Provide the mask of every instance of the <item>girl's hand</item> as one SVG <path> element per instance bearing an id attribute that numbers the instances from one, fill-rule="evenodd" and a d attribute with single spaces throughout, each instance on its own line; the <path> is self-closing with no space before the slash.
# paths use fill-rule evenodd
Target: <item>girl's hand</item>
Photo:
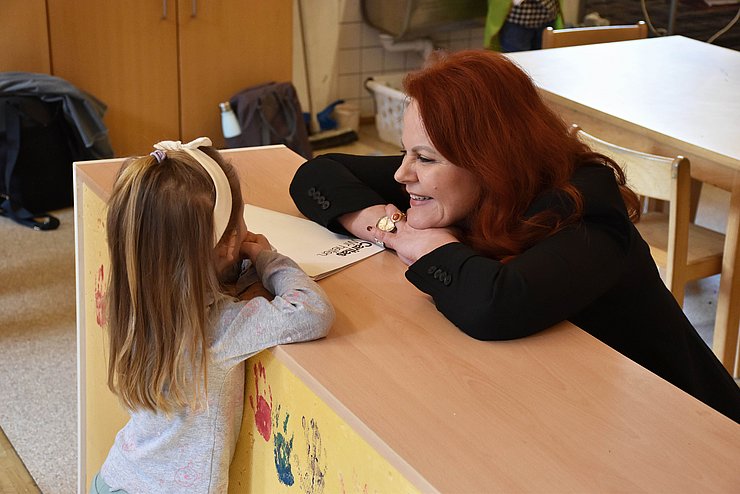
<path id="1" fill-rule="evenodd" d="M 258 297 L 262 297 L 268 300 L 272 300 L 274 297 L 274 295 L 265 289 L 261 282 L 256 282 L 249 286 L 239 297 L 242 300 L 250 300 Z"/>
<path id="2" fill-rule="evenodd" d="M 240 247 L 240 253 L 243 257 L 247 257 L 253 262 L 255 262 L 258 255 L 264 250 L 271 250 L 271 245 L 265 236 L 248 231 Z"/>
<path id="3" fill-rule="evenodd" d="M 375 219 L 371 227 L 365 227 L 370 236 L 370 240 L 381 242 L 388 248 L 395 250 L 400 259 L 407 265 L 411 265 L 421 257 L 446 244 L 459 241 L 460 232 L 454 228 L 431 228 L 420 230 L 410 227 L 405 220 L 405 218 L 395 223 L 396 228 L 394 232 L 386 232 L 377 228 L 376 224 L 378 219 L 384 215 L 390 217 L 399 210 L 393 205 L 387 205 L 383 213 Z"/>

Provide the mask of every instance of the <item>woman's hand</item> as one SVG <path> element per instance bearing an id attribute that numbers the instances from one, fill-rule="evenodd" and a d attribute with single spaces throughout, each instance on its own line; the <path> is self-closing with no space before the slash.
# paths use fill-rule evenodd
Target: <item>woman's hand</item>
<path id="1" fill-rule="evenodd" d="M 386 208 L 390 207 L 395 209 L 394 205 L 376 205 L 354 212 L 345 214 L 338 217 L 338 221 L 349 233 L 358 238 L 371 241 L 374 241 L 373 234 L 368 230 L 368 226 L 375 226 L 379 218 L 385 215 Z"/>
<path id="2" fill-rule="evenodd" d="M 458 242 L 459 231 L 453 228 L 429 228 L 421 230 L 415 229 L 408 225 L 404 218 L 395 223 L 395 230 L 391 232 L 383 231 L 377 228 L 376 223 L 383 216 L 391 217 L 394 213 L 398 213 L 398 209 L 393 205 L 387 205 L 381 213 L 370 226 L 365 227 L 371 238 L 367 239 L 383 243 L 386 247 L 395 250 L 400 259 L 407 265 L 411 265 L 421 257 L 441 246 L 454 242 Z"/>
<path id="3" fill-rule="evenodd" d="M 254 263 L 259 253 L 265 250 L 271 250 L 271 245 L 265 236 L 248 231 L 240 247 L 240 253 L 243 257 L 247 257 Z"/>

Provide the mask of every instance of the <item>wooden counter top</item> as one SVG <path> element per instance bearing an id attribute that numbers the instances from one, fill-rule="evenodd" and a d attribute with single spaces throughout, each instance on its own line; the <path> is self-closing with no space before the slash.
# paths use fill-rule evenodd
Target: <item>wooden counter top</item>
<path id="1" fill-rule="evenodd" d="M 405 265 L 389 250 L 365 260 L 319 282 L 336 307 L 337 319 L 327 339 L 275 348 L 273 354 L 416 487 L 425 492 L 635 492 L 738 492 L 740 488 L 740 429 L 738 425 L 624 357 L 566 321 L 528 338 L 504 342 L 480 342 L 467 337 L 437 311 L 429 298 L 404 279 Z M 302 159 L 284 147 L 224 151 L 240 171 L 245 202 L 291 214 L 299 214 L 288 195 L 288 183 Z M 109 191 L 118 164 L 78 163 L 77 175 L 94 190 Z"/>

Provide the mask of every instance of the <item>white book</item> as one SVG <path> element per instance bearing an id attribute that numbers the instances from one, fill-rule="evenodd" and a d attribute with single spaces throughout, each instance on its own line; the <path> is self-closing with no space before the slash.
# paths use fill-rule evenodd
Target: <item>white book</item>
<path id="1" fill-rule="evenodd" d="M 372 242 L 344 235 L 337 234 L 309 220 L 251 205 L 245 203 L 244 218 L 249 230 L 266 236 L 272 246 L 280 253 L 292 259 L 314 280 L 319 280 L 385 249 Z"/>

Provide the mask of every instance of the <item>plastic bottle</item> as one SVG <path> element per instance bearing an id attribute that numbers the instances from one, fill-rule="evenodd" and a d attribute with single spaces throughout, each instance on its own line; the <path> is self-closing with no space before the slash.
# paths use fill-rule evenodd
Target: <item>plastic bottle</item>
<path id="1" fill-rule="evenodd" d="M 242 134 L 241 130 L 235 114 L 229 102 L 223 102 L 218 104 L 221 111 L 221 116 L 222 130 L 225 138 L 230 138 Z"/>

